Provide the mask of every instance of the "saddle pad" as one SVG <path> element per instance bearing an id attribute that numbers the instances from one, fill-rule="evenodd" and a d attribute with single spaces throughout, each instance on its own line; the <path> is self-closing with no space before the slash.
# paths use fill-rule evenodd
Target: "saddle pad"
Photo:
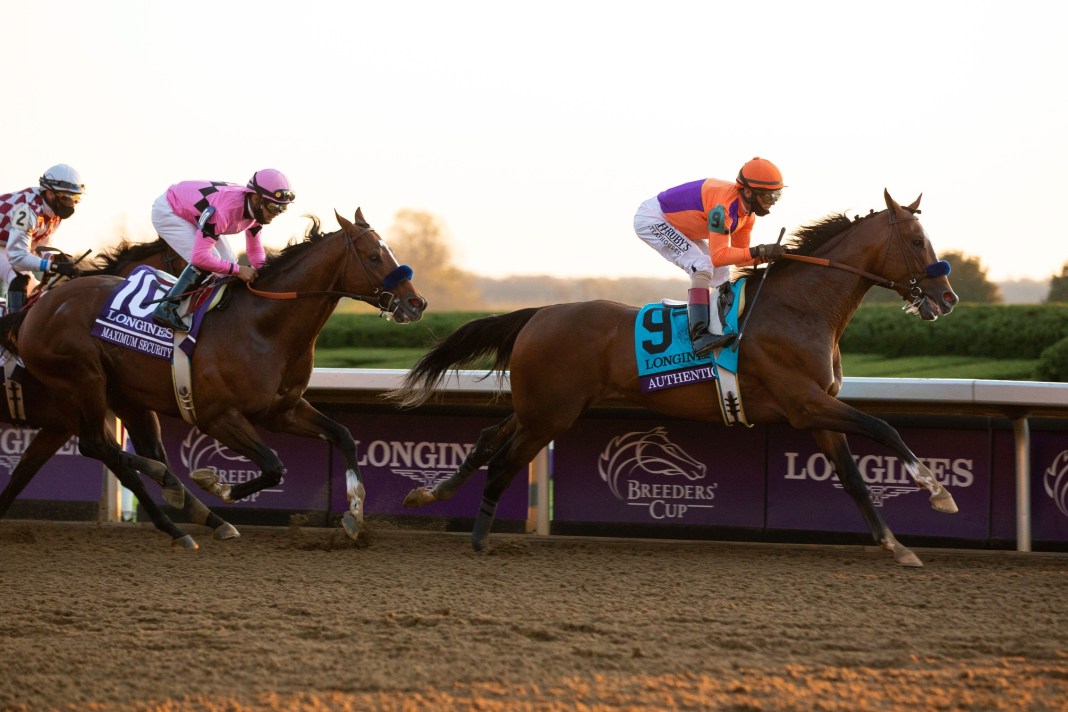
<path id="1" fill-rule="evenodd" d="M 694 355 L 689 334 L 686 306 L 668 307 L 658 303 L 646 304 L 637 315 L 634 328 L 635 340 L 635 353 L 642 392 L 651 392 L 702 381 L 714 381 L 716 376 L 713 357 L 698 358 Z"/>
<path id="2" fill-rule="evenodd" d="M 142 265 L 137 268 L 116 288 L 105 302 L 91 332 L 93 336 L 156 358 L 171 361 L 174 335 L 172 329 L 156 324 L 151 316 L 156 307 L 156 301 L 167 294 L 169 285 L 160 281 L 153 269 Z M 215 303 L 216 299 L 204 300 L 194 315 L 189 337 L 182 344 L 183 351 L 191 352 L 208 306 Z M 212 295 L 220 288 L 217 284 Z"/>

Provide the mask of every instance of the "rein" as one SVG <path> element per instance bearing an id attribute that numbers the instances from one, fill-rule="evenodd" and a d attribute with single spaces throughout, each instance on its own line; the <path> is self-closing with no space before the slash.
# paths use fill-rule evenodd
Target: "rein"
<path id="1" fill-rule="evenodd" d="M 391 290 L 404 281 L 412 278 L 413 270 L 408 265 L 400 265 L 383 278 L 381 288 L 375 287 L 375 291 L 369 295 L 337 290 L 297 291 L 275 292 L 256 289 L 251 284 L 245 283 L 246 288 L 257 297 L 278 300 L 287 300 L 311 297 L 345 297 L 364 302 L 378 308 L 384 313 L 392 309 L 397 301 L 397 297 Z M 354 242 L 364 235 L 373 232 L 373 228 L 367 227 L 350 239 Z M 370 283 L 374 281 L 363 262 L 357 255 L 359 263 Z"/>
<path id="2" fill-rule="evenodd" d="M 926 267 L 923 272 L 909 277 L 907 285 L 854 267 L 847 264 L 826 259 L 786 253 L 779 258 L 847 271 L 872 281 L 877 286 L 887 288 L 896 292 L 906 301 L 913 301 L 922 299 L 922 292 L 917 285 L 920 279 L 948 274 L 948 263 L 940 261 Z M 895 224 L 909 220 L 919 220 L 914 215 L 902 220 L 896 220 L 891 212 L 889 219 L 891 229 L 890 240 L 899 236 Z"/>

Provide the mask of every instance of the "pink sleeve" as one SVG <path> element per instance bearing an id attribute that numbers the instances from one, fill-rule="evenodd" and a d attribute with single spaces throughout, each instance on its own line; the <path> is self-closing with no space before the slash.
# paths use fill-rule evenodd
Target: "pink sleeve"
<path id="1" fill-rule="evenodd" d="M 266 255 L 258 230 L 254 235 L 251 229 L 246 232 L 246 255 L 251 266 L 257 269 L 261 268 L 266 260 Z"/>
<path id="2" fill-rule="evenodd" d="M 239 266 L 216 256 L 212 251 L 214 241 L 197 230 L 194 241 L 190 262 L 196 268 L 214 273 L 226 275 L 236 274 Z"/>

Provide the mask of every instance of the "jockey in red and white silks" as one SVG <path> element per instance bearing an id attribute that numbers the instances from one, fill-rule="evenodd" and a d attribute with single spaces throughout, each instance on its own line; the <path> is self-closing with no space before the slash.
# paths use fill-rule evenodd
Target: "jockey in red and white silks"
<path id="1" fill-rule="evenodd" d="M 62 274 L 69 277 L 77 273 L 70 261 L 56 259 L 56 255 L 38 256 L 36 248 L 50 245 L 51 238 L 63 220 L 72 216 L 84 190 L 84 184 L 78 172 L 66 164 L 59 164 L 48 169 L 40 178 L 38 186 L 0 195 L 0 278 L 8 287 L 8 311 L 17 311 L 25 302 L 27 293 L 37 282 L 34 272 Z"/>

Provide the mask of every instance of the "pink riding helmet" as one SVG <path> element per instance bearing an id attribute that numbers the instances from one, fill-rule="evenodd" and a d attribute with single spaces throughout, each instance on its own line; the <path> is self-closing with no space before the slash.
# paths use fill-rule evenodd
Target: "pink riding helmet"
<path id="1" fill-rule="evenodd" d="M 286 204 L 292 203 L 295 199 L 295 194 L 287 177 L 279 171 L 274 169 L 265 169 L 255 172 L 246 187 L 275 203 Z"/>

